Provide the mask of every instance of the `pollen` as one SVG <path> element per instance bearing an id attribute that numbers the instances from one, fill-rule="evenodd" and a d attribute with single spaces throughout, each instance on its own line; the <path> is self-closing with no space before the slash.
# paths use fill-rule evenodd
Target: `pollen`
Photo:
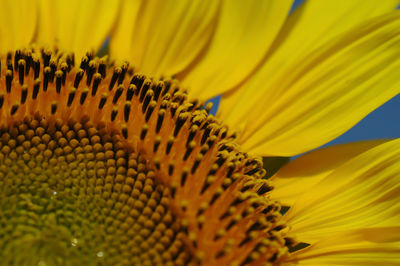
<path id="1" fill-rule="evenodd" d="M 1 58 L 0 103 L 0 253 L 6 264 L 22 264 L 27 262 L 55 264 L 136 265 L 258 265 L 262 263 L 278 264 L 295 241 L 286 235 L 287 225 L 280 221 L 280 205 L 269 198 L 268 193 L 272 188 L 266 179 L 261 160 L 246 153 L 235 143 L 235 135 L 209 113 L 210 106 L 196 100 L 188 100 L 187 93 L 174 78 L 155 79 L 140 73 L 127 62 L 119 63 L 88 53 L 77 63 L 73 54 L 50 50 L 29 48 L 9 53 Z"/>

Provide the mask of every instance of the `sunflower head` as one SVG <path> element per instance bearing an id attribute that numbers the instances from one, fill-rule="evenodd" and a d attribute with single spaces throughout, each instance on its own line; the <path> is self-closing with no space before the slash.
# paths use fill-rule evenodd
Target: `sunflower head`
<path id="1" fill-rule="evenodd" d="M 37 254 L 37 260 L 55 264 L 77 262 L 115 264 L 141 263 L 145 264 L 164 263 L 182 264 L 202 262 L 208 263 L 256 263 L 267 260 L 274 263 L 287 253 L 287 246 L 294 243 L 284 234 L 286 225 L 280 221 L 280 205 L 270 200 L 266 194 L 273 188 L 263 177 L 265 173 L 260 160 L 241 151 L 228 129 L 208 113 L 210 106 L 203 109 L 200 101 L 188 101 L 186 93 L 175 79 L 156 80 L 136 72 L 127 62 L 117 64 L 87 53 L 76 66 L 74 55 L 46 49 L 38 50 L 30 48 L 7 54 L 1 77 L 4 89 L 1 93 L 1 147 L 0 162 L 2 199 L 3 237 L 2 245 L 3 255 L 11 263 L 22 263 Z"/>
<path id="2" fill-rule="evenodd" d="M 202 1 L 154 0 L 139 1 L 88 0 L 50 1 L 0 1 L 3 22 L 0 27 L 0 133 L 0 265 L 201 265 L 374 264 L 380 260 L 392 265 L 399 257 L 398 168 L 395 163 L 399 157 L 399 141 L 352 144 L 313 152 L 290 162 L 289 157 L 314 149 L 342 134 L 370 112 L 399 92 L 400 14 L 393 10 L 398 4 L 397 0 L 372 1 L 308 0 L 291 14 L 292 0 Z M 210 114 L 211 106 L 203 101 L 217 95 L 221 96 L 217 118 Z M 95 52 L 108 37 L 110 58 Z M 252 154 L 281 157 L 257 157 Z"/>

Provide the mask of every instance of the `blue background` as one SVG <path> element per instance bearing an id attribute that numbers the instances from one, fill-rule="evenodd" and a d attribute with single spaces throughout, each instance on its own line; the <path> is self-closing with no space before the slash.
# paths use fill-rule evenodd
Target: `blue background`
<path id="1" fill-rule="evenodd" d="M 344 134 L 333 140 L 325 145 L 323 146 L 328 146 L 343 143 L 365 140 L 376 139 L 385 139 L 400 138 L 400 121 L 399 117 L 400 111 L 400 95 L 398 95 L 371 113 L 352 128 Z M 212 111 L 215 114 L 217 110 L 220 96 L 211 100 L 214 104 Z M 295 0 L 291 12 L 299 5 L 306 0 Z"/>

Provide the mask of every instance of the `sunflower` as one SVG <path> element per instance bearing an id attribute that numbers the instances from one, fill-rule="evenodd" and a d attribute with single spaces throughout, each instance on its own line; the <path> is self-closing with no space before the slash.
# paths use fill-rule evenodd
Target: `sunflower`
<path id="1" fill-rule="evenodd" d="M 0 251 L 3 265 L 324 265 L 400 265 L 399 140 L 382 140 L 345 144 L 312 151 L 285 164 L 287 158 L 319 147 L 346 131 L 366 115 L 400 91 L 400 13 L 394 10 L 399 1 L 307 1 L 289 16 L 292 1 L 218 1 L 212 0 L 184 1 L 170 0 L 126 1 L 7 1 L 2 2 L 0 101 Z M 210 114 L 211 106 L 206 100 L 218 95 L 222 97 L 217 117 Z M 99 49 L 108 37 L 110 41 L 105 53 Z"/>

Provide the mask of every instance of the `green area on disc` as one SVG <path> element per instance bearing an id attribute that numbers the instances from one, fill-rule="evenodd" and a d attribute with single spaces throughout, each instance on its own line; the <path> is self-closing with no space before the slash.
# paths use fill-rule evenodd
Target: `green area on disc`
<path id="1" fill-rule="evenodd" d="M 119 136 L 108 136 L 104 130 L 78 124 L 49 126 L 46 120 L 39 121 L 34 120 L 0 132 L 0 257 L 3 265 L 100 265 L 164 264 L 173 260 L 184 261 L 188 259 L 188 254 L 184 249 L 179 228 L 168 209 L 168 196 L 166 190 L 160 185 L 154 184 L 154 173 L 147 168 L 145 160 L 138 155 L 124 150 Z"/>

